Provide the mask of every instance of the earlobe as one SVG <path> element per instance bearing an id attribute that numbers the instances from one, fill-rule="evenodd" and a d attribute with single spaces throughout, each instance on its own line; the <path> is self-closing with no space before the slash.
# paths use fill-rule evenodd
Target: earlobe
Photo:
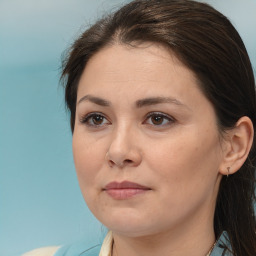
<path id="1" fill-rule="evenodd" d="M 223 160 L 220 166 L 220 173 L 223 175 L 230 175 L 238 171 L 246 160 L 250 151 L 253 142 L 254 132 L 252 121 L 246 116 L 242 116 L 237 122 L 235 127 L 231 130 L 227 131 L 227 137 L 225 141 L 226 145 L 223 154 Z"/>

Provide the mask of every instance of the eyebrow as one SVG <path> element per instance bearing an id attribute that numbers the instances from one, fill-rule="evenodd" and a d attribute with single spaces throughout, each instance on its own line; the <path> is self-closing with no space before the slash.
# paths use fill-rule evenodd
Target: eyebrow
<path id="1" fill-rule="evenodd" d="M 175 98 L 163 97 L 149 97 L 151 98 L 147 98 L 136 101 L 136 106 L 139 108 L 146 106 L 154 105 L 164 103 L 170 103 L 178 105 L 185 106 L 185 105 L 176 99 Z"/>
<path id="2" fill-rule="evenodd" d="M 98 105 L 107 107 L 111 105 L 112 104 L 108 101 L 104 99 L 90 95 L 87 95 L 83 97 L 77 102 L 77 105 L 84 101 L 88 101 L 94 103 Z"/>
<path id="3" fill-rule="evenodd" d="M 165 103 L 169 103 L 177 105 L 186 107 L 189 108 L 187 106 L 178 100 L 174 98 L 166 97 L 148 97 L 150 98 L 146 98 L 138 100 L 135 102 L 135 106 L 138 108 L 142 108 L 142 107 L 160 104 Z M 90 95 L 86 95 L 80 99 L 77 103 L 77 105 L 81 103 L 81 102 L 88 101 L 101 106 L 107 107 L 111 106 L 111 102 L 105 99 Z"/>

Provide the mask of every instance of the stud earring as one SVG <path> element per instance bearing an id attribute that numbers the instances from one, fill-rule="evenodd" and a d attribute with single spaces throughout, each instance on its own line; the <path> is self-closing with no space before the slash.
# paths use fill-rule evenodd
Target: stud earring
<path id="1" fill-rule="evenodd" d="M 230 172 L 230 167 L 227 167 L 227 178 L 229 176 Z"/>

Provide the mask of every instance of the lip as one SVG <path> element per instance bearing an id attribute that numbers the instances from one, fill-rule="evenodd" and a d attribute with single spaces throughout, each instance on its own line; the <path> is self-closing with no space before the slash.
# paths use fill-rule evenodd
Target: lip
<path id="1" fill-rule="evenodd" d="M 150 190 L 152 190 L 150 188 L 133 182 L 128 181 L 118 182 L 114 181 L 109 183 L 104 187 L 103 191 L 105 191 L 108 195 L 114 199 L 121 200 L 123 200 L 131 198 L 137 195 L 139 195 L 145 193 Z"/>

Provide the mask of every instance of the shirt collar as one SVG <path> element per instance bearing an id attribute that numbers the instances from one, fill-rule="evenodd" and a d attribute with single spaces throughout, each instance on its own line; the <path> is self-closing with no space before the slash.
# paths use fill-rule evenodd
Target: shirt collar
<path id="1" fill-rule="evenodd" d="M 234 255 L 230 252 L 232 251 L 227 232 L 225 231 L 224 231 L 219 238 L 216 243 L 216 244 L 213 249 L 210 255 L 211 256 L 230 256 Z"/>
<path id="2" fill-rule="evenodd" d="M 100 252 L 99 256 L 111 256 L 112 249 L 113 245 L 113 238 L 112 233 L 113 232 L 109 231 L 106 236 L 103 242 Z"/>

